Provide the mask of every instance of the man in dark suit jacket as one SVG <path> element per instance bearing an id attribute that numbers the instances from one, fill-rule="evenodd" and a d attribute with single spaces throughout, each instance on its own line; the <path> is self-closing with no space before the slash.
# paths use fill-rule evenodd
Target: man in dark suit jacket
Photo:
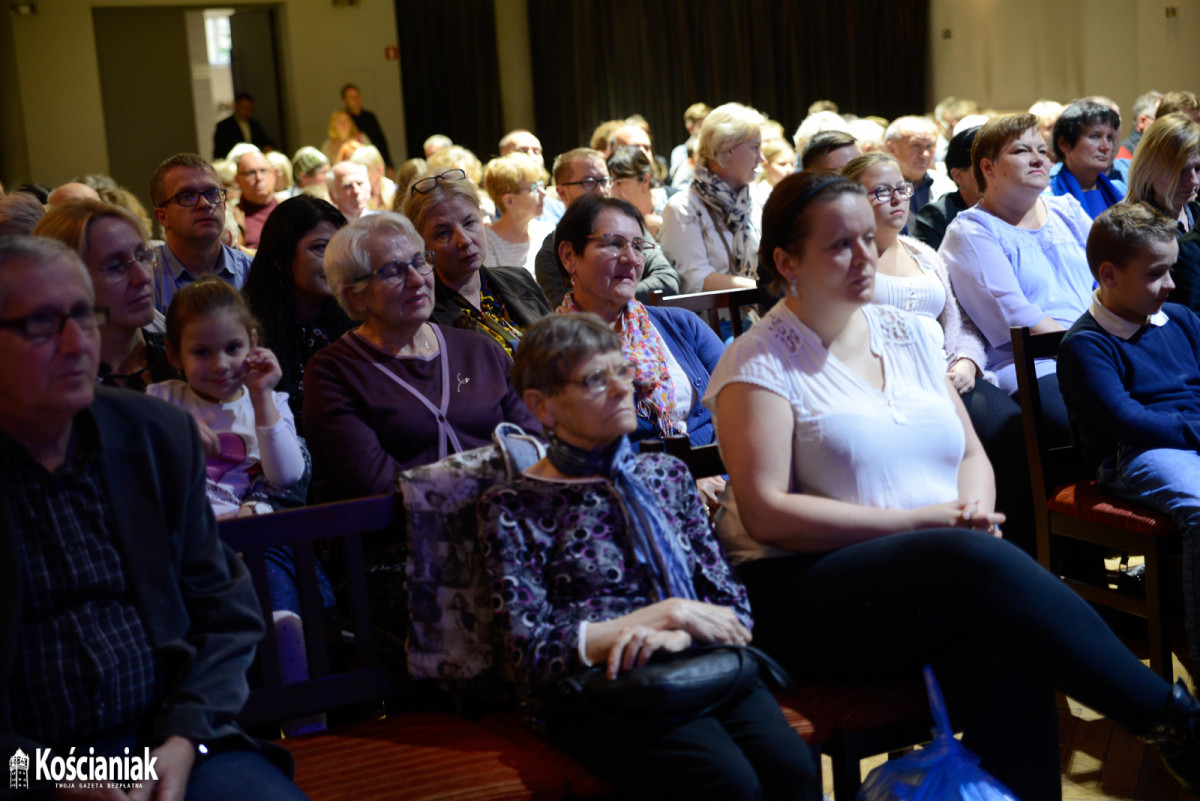
<path id="1" fill-rule="evenodd" d="M 353 84 L 346 84 L 341 90 L 341 98 L 346 109 L 351 115 L 359 131 L 365 134 L 369 139 L 371 144 L 378 148 L 383 159 L 387 175 L 392 177 L 394 165 L 391 158 L 386 138 L 376 117 L 371 111 L 364 109 L 359 88 Z"/>
<path id="2" fill-rule="evenodd" d="M 36 797 L 70 798 L 89 789 L 32 767 L 59 758 L 113 757 L 142 764 L 129 798 L 183 799 L 186 790 L 201 798 L 305 798 L 284 773 L 292 768 L 287 751 L 252 740 L 233 722 L 248 694 L 246 675 L 264 624 L 244 566 L 220 540 L 206 494 L 205 463 L 196 423 L 181 410 L 132 391 L 96 389 L 100 331 L 107 310 L 96 308 L 89 276 L 79 257 L 60 243 L 42 238 L 0 237 L 0 753 L 13 755 L 18 747 L 29 756 L 28 789 Z M 0 797 L 24 789 L 0 784 Z"/>
<path id="3" fill-rule="evenodd" d="M 235 145 L 242 142 L 250 142 L 265 152 L 274 149 L 275 143 L 266 133 L 258 121 L 253 118 L 254 104 L 253 97 L 247 93 L 238 93 L 235 98 L 233 115 L 218 122 L 214 132 L 213 159 L 224 159 Z"/>

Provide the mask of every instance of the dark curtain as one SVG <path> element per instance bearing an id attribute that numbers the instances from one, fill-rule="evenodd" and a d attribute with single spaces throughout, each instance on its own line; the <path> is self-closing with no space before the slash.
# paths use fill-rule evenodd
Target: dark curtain
<path id="1" fill-rule="evenodd" d="M 497 67 L 494 8 L 492 0 L 396 0 L 407 136 L 410 153 L 395 156 L 398 163 L 409 157 L 423 157 L 422 144 L 431 134 L 440 133 L 475 152 L 484 162 L 496 152 L 498 140 L 504 134 Z"/>
<path id="2" fill-rule="evenodd" d="M 928 0 L 607 0 L 528 0 L 531 39 L 534 44 L 534 85 L 538 135 L 548 156 L 588 143 L 593 129 L 602 121 L 641 112 L 653 129 L 656 153 L 664 155 L 686 138 L 682 113 L 692 102 L 703 101 L 715 106 L 732 100 L 748 104 L 783 124 L 789 139 L 814 99 L 833 99 L 843 112 L 890 117 L 926 111 Z"/>

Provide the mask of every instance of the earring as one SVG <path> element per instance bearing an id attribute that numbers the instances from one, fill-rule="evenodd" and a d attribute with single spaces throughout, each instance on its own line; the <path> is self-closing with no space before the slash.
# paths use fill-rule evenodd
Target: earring
<path id="1" fill-rule="evenodd" d="M 796 278 L 792 277 L 790 280 L 790 286 L 789 295 L 794 297 L 799 295 L 798 284 Z"/>

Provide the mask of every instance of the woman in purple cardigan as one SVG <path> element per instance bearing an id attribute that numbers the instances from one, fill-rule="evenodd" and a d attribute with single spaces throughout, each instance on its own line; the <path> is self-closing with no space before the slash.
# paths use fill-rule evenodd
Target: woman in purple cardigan
<path id="1" fill-rule="evenodd" d="M 328 243 L 323 260 L 330 287 L 348 316 L 362 324 L 313 357 L 305 371 L 304 426 L 315 465 L 327 482 L 326 492 L 332 500 L 394 491 L 396 474 L 408 468 L 436 461 L 450 454 L 488 444 L 495 426 L 505 420 L 539 433 L 541 426 L 510 387 L 508 355 L 491 340 L 471 332 L 444 327 L 428 322 L 434 303 L 434 257 L 408 219 L 392 212 L 366 216 L 340 230 Z"/>

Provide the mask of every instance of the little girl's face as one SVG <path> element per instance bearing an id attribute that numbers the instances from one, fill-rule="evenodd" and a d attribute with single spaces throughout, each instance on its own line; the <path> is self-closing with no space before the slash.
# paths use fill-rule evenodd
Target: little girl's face
<path id="1" fill-rule="evenodd" d="M 175 365 L 182 369 L 191 388 L 204 399 L 215 402 L 230 402 L 239 398 L 246 375 L 245 361 L 253 345 L 250 334 L 234 312 L 223 311 L 212 315 L 197 317 L 184 324 L 180 340 L 180 349 Z"/>

